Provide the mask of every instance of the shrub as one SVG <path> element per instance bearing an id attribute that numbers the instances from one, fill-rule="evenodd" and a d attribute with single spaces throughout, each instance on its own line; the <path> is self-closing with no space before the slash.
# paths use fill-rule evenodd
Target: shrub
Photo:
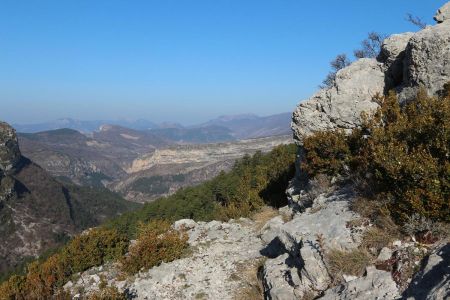
<path id="1" fill-rule="evenodd" d="M 122 270 L 130 274 L 136 273 L 142 268 L 149 269 L 163 262 L 169 262 L 181 257 L 188 245 L 187 240 L 187 235 L 171 228 L 170 223 L 166 221 L 155 220 L 145 224 L 141 223 L 139 227 L 139 233 L 138 238 L 135 244 L 131 246 L 128 255 L 122 259 Z"/>
<path id="2" fill-rule="evenodd" d="M 371 188 L 373 200 L 383 199 L 394 219 L 403 222 L 407 220 L 407 216 L 416 213 L 431 219 L 450 221 L 450 98 L 449 93 L 450 85 L 446 85 L 441 97 L 429 97 L 423 90 L 418 93 L 415 100 L 407 103 L 402 106 L 398 103 L 396 95 L 392 93 L 385 97 L 379 98 L 380 106 L 371 119 L 364 118 L 363 126 L 355 129 L 348 136 L 339 131 L 319 132 L 305 139 L 305 157 L 301 168 L 311 176 L 321 174 L 334 175 L 338 174 L 347 175 L 360 185 Z"/>
<path id="3" fill-rule="evenodd" d="M 51 256 L 42 262 L 38 260 L 28 265 L 26 276 L 14 276 L 0 286 L 0 299 L 68 299 L 69 297 L 61 288 L 70 278 L 75 273 L 84 271 L 92 267 L 100 265 L 109 260 L 117 259 L 125 253 L 128 245 L 128 240 L 122 235 L 118 234 L 116 230 L 102 229 L 93 229 L 93 230 L 75 237 L 70 243 L 59 252 Z"/>
<path id="4" fill-rule="evenodd" d="M 91 230 L 86 234 L 82 234 L 75 237 L 63 250 L 61 255 L 67 265 L 71 267 L 71 272 L 75 273 L 83 271 L 93 266 L 98 266 L 103 264 L 104 262 L 119 258 L 127 251 L 129 240 L 123 235 L 114 230 L 101 228 L 96 228 Z"/>
<path id="5" fill-rule="evenodd" d="M 342 172 L 345 165 L 349 159 L 350 151 L 349 147 L 347 143 L 347 138 L 344 132 L 340 130 L 336 131 L 320 131 L 309 137 L 306 137 L 303 142 L 303 147 L 305 152 L 305 156 L 301 167 L 310 177 L 314 177 L 319 174 L 325 174 L 330 176 L 334 176 Z"/>

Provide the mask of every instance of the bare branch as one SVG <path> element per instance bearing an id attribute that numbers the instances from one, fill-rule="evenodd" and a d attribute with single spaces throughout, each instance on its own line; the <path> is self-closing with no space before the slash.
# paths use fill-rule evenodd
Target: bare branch
<path id="1" fill-rule="evenodd" d="M 407 21 L 416 26 L 422 29 L 426 28 L 427 25 L 420 17 L 416 16 L 411 15 L 413 14 L 408 13 L 406 18 L 406 22 Z"/>

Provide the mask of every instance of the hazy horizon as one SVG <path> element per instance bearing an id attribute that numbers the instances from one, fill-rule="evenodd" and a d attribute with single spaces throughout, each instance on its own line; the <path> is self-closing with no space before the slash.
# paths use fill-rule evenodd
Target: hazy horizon
<path id="1" fill-rule="evenodd" d="M 204 119 L 194 120 L 191 122 L 183 122 L 171 121 L 163 120 L 158 122 L 151 119 L 145 118 L 128 118 L 106 119 L 81 119 L 69 117 L 61 117 L 61 118 L 45 120 L 40 122 L 25 122 L 21 123 L 15 122 L 10 122 L 11 125 L 33 125 L 49 123 L 60 121 L 69 120 L 75 121 L 86 122 L 129 122 L 146 121 L 154 123 L 157 125 L 178 124 L 187 127 L 196 125 L 200 125 L 209 121 L 221 118 L 228 117 L 240 117 L 253 116 L 262 118 L 267 117 L 278 115 L 287 114 L 291 114 L 291 112 L 278 112 L 273 114 L 267 115 L 260 115 L 252 113 L 247 113 L 243 113 L 214 116 L 210 118 Z"/>
<path id="2" fill-rule="evenodd" d="M 224 115 L 251 113 L 263 116 L 293 111 L 299 101 L 311 95 L 329 71 L 329 63 L 339 52 L 350 55 L 371 30 L 387 34 L 418 30 L 404 19 L 407 13 L 419 16 L 427 23 L 434 24 L 431 17 L 444 1 L 414 1 L 394 3 L 386 0 L 374 2 L 346 1 L 333 2 L 329 1 L 304 2 L 294 1 L 194 1 L 136 1 L 131 4 L 123 1 L 80 1 L 72 2 L 50 1 L 23 2 L 6 0 L 2 2 L 0 13 L 0 64 L 2 68 L 0 75 L 0 119 L 15 124 L 29 124 L 47 122 L 63 118 L 95 120 L 145 119 L 156 123 L 175 122 L 188 125 L 202 122 Z"/>

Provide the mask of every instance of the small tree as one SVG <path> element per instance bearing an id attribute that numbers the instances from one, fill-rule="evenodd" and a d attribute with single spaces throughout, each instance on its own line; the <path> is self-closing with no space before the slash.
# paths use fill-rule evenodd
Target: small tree
<path id="1" fill-rule="evenodd" d="M 361 42 L 362 48 L 354 51 L 354 56 L 359 59 L 360 58 L 376 58 L 380 52 L 381 48 L 383 42 L 386 37 L 385 35 L 375 32 L 370 32 L 369 34 L 368 32 L 368 37 Z"/>
<path id="2" fill-rule="evenodd" d="M 335 80 L 337 72 L 342 69 L 350 65 L 351 61 L 347 58 L 346 54 L 339 54 L 330 63 L 332 70 L 327 76 L 325 80 L 323 80 L 322 85 L 318 86 L 321 88 L 331 87 L 333 84 Z"/>
<path id="3" fill-rule="evenodd" d="M 407 21 L 416 26 L 422 29 L 426 28 L 427 25 L 420 17 L 416 16 L 411 15 L 413 14 L 408 13 L 406 17 L 406 21 Z"/>

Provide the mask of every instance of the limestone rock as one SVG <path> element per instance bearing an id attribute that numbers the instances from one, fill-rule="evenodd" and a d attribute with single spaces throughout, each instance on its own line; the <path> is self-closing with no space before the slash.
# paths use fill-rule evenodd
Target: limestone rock
<path id="1" fill-rule="evenodd" d="M 390 248 L 386 247 L 383 247 L 380 252 L 377 258 L 378 261 L 385 261 L 391 258 L 393 252 Z"/>
<path id="2" fill-rule="evenodd" d="M 429 300 L 448 299 L 450 296 L 450 242 L 445 245 L 440 247 L 433 251 L 429 257 L 425 259 L 422 268 L 413 279 L 409 287 L 405 293 L 407 299 L 424 299 Z"/>
<path id="3" fill-rule="evenodd" d="M 345 129 L 351 129 L 360 124 L 360 116 L 363 111 L 370 111 L 376 108 L 377 104 L 372 99 L 377 94 L 383 94 L 385 86 L 385 80 L 383 64 L 373 59 L 365 58 L 357 61 L 337 73 L 334 86 L 321 90 L 309 99 L 300 103 L 293 115 L 292 127 L 296 140 L 301 144 L 302 137 L 306 136 L 316 131 L 340 128 Z"/>
<path id="4" fill-rule="evenodd" d="M 274 259 L 267 260 L 264 266 L 263 283 L 266 294 L 270 295 L 269 299 L 276 300 L 293 300 L 298 299 L 296 296 L 296 290 L 301 284 L 297 269 L 293 266 L 289 266 L 289 256 L 287 253 Z"/>
<path id="5" fill-rule="evenodd" d="M 434 20 L 439 23 L 441 23 L 450 19 L 450 2 L 448 2 L 437 11 L 435 17 L 434 15 Z"/>
<path id="6" fill-rule="evenodd" d="M 21 154 L 15 130 L 11 126 L 4 122 L 0 122 L 0 171 L 3 171 L 3 173 L 8 174 L 13 172 L 20 162 L 21 158 Z"/>
<path id="7" fill-rule="evenodd" d="M 183 219 L 176 221 L 173 226 L 175 228 L 173 229 L 180 230 L 184 229 L 186 230 L 195 228 L 197 225 L 197 224 L 194 220 L 190 219 Z"/>
<path id="8" fill-rule="evenodd" d="M 327 289 L 331 281 L 323 256 L 324 252 L 331 248 L 346 249 L 351 249 L 358 246 L 361 232 L 354 231 L 347 226 L 348 222 L 359 217 L 348 209 L 348 204 L 353 195 L 344 188 L 333 192 L 327 196 L 323 194 L 315 199 L 312 207 L 300 214 L 295 214 L 292 220 L 283 224 L 275 219 L 269 220 L 270 227 L 275 229 L 276 234 L 263 236 L 266 241 L 273 236 L 279 241 L 279 256 L 266 261 L 263 273 L 263 283 L 266 293 L 270 299 L 300 299 L 307 296 L 317 296 L 319 292 Z"/>
<path id="9" fill-rule="evenodd" d="M 321 299 L 326 300 L 353 300 L 351 299 L 366 300 L 380 299 L 390 300 L 399 298 L 399 293 L 396 285 L 389 272 L 378 270 L 373 266 L 367 268 L 365 276 L 351 281 L 327 291 Z"/>
<path id="10" fill-rule="evenodd" d="M 407 47 L 409 41 L 414 34 L 415 33 L 409 32 L 404 33 L 392 35 L 384 40 L 381 47 L 381 51 L 377 59 L 385 64 L 386 71 L 385 75 L 387 79 L 385 81 L 387 85 L 386 88 L 390 89 L 402 83 L 403 79 L 403 72 L 404 66 L 403 62 L 405 55 L 405 51 Z"/>
<path id="11" fill-rule="evenodd" d="M 270 243 L 276 238 L 280 235 L 280 229 L 284 223 L 282 216 L 276 216 L 267 222 L 263 227 L 260 232 L 262 241 L 266 244 Z"/>
<path id="12" fill-rule="evenodd" d="M 403 85 L 406 89 L 401 94 L 402 99 L 407 99 L 419 86 L 423 86 L 430 95 L 438 93 L 442 89 L 444 84 L 450 81 L 450 22 L 446 22 L 433 26 L 429 26 L 413 35 L 408 44 L 405 54 L 404 67 L 404 81 Z"/>

